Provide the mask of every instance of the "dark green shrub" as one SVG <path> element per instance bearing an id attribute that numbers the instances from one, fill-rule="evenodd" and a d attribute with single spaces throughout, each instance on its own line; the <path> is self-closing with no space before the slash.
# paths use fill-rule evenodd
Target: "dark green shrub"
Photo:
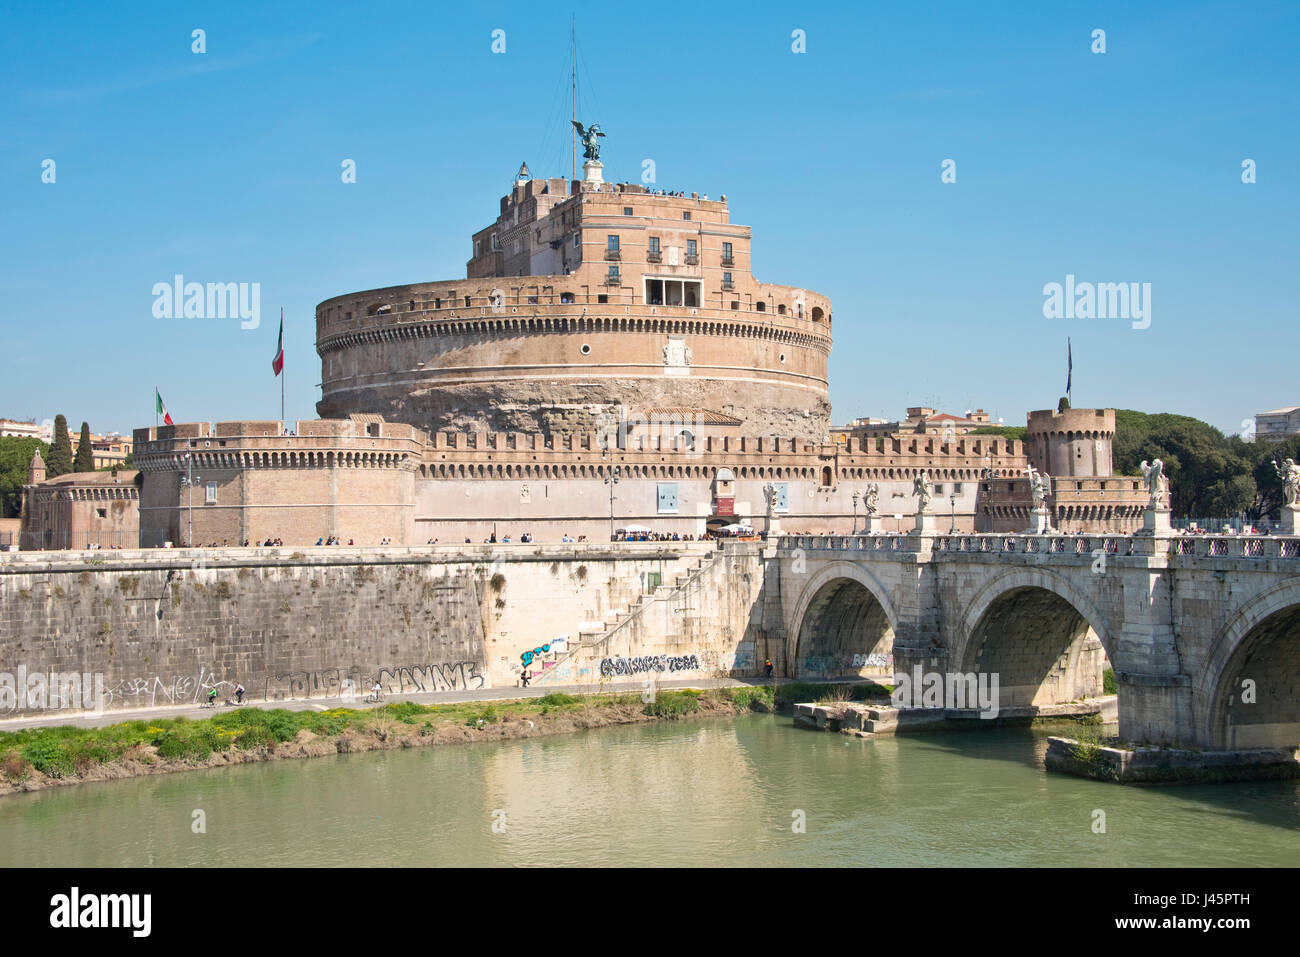
<path id="1" fill-rule="evenodd" d="M 538 703 L 546 707 L 570 705 L 579 703 L 579 698 L 573 695 L 563 693 L 553 692 L 536 699 Z"/>
<path id="2" fill-rule="evenodd" d="M 287 741 L 293 738 L 301 727 L 295 713 L 283 710 L 270 711 L 266 727 L 272 736 L 279 741 Z"/>
<path id="3" fill-rule="evenodd" d="M 40 737 L 30 742 L 22 751 L 22 758 L 43 773 L 56 778 L 67 776 L 75 773 L 75 764 L 65 749 L 63 741 L 45 737 Z"/>
<path id="4" fill-rule="evenodd" d="M 656 696 L 655 700 L 645 705 L 643 713 L 650 716 L 665 718 L 680 718 L 687 714 L 696 712 L 699 708 L 698 695 L 691 695 L 681 692 L 661 692 Z"/>
<path id="5" fill-rule="evenodd" d="M 1114 671 L 1108 668 L 1103 671 L 1103 691 L 1105 695 L 1118 695 L 1118 686 Z"/>

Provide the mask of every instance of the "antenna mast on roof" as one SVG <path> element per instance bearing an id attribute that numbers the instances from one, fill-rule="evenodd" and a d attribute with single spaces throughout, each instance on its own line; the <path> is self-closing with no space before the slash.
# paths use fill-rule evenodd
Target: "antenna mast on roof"
<path id="1" fill-rule="evenodd" d="M 575 17 L 571 14 L 571 149 L 572 155 L 571 180 L 576 179 L 576 122 L 576 58 Z"/>

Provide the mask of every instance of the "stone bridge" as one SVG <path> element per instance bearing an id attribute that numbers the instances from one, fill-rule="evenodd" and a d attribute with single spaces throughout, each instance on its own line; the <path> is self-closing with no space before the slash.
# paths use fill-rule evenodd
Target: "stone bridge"
<path id="1" fill-rule="evenodd" d="M 1102 537 L 1037 535 L 921 535 L 787 536 L 779 540 L 767 580 L 769 609 L 779 610 L 784 636 L 783 671 L 797 677 L 925 671 L 999 674 L 1000 706 L 1059 703 L 1101 694 L 1103 668 L 1112 667 L 1118 683 L 1119 733 L 1124 740 L 1214 749 L 1300 746 L 1300 538 L 1142 535 Z"/>

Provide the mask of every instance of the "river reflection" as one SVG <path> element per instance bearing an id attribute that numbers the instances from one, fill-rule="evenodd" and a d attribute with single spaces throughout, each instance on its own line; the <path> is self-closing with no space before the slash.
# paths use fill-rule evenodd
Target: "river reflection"
<path id="1" fill-rule="evenodd" d="M 0 859 L 10 866 L 544 865 L 755 866 L 787 865 L 1200 866 L 1294 865 L 1300 857 L 1300 783 L 1270 782 L 1171 788 L 1120 787 L 1046 773 L 1041 766 L 1047 738 L 1041 732 L 1003 730 L 863 740 L 796 729 L 788 717 L 753 716 L 612 728 L 563 737 L 285 761 L 73 787 L 0 799 Z M 1093 833 L 1094 810 L 1105 811 L 1106 834 Z M 194 811 L 206 814 L 206 833 L 193 833 Z"/>

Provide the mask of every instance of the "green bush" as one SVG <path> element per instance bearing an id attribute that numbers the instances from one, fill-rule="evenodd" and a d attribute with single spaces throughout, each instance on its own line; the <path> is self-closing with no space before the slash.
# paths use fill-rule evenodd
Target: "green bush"
<path id="1" fill-rule="evenodd" d="M 1114 671 L 1108 668 L 1103 671 L 1103 692 L 1107 695 L 1114 695 L 1118 694 L 1118 686 Z"/>
<path id="2" fill-rule="evenodd" d="M 642 712 L 646 715 L 663 718 L 680 718 L 687 714 L 696 712 L 699 708 L 698 693 L 694 695 L 683 692 L 662 692 L 657 695 L 655 700 L 645 705 Z"/>
<path id="3" fill-rule="evenodd" d="M 432 708 L 412 701 L 401 701 L 384 705 L 376 709 L 395 719 L 404 721 L 408 719 L 429 714 Z"/>
<path id="4" fill-rule="evenodd" d="M 293 712 L 278 709 L 269 713 L 267 724 L 267 729 L 274 738 L 279 741 L 287 741 L 295 737 L 300 727 L 299 721 Z"/>
<path id="5" fill-rule="evenodd" d="M 22 758 L 43 773 L 56 778 L 67 776 L 75 773 L 75 764 L 65 748 L 63 741 L 50 737 L 40 737 L 30 742 L 22 751 Z"/>
<path id="6" fill-rule="evenodd" d="M 234 711 L 222 714 L 218 717 L 213 719 L 213 723 L 221 727 L 230 729 L 247 727 L 253 725 L 260 725 L 265 726 L 268 720 L 268 716 L 278 712 L 269 712 L 256 708 L 241 708 Z"/>
<path id="7" fill-rule="evenodd" d="M 250 725 L 234 739 L 235 746 L 242 750 L 252 750 L 260 747 L 273 746 L 276 739 L 266 727 L 257 725 Z"/>
<path id="8" fill-rule="evenodd" d="M 563 693 L 553 692 L 536 699 L 538 703 L 546 707 L 570 705 L 579 703 L 579 698 L 573 695 Z"/>

